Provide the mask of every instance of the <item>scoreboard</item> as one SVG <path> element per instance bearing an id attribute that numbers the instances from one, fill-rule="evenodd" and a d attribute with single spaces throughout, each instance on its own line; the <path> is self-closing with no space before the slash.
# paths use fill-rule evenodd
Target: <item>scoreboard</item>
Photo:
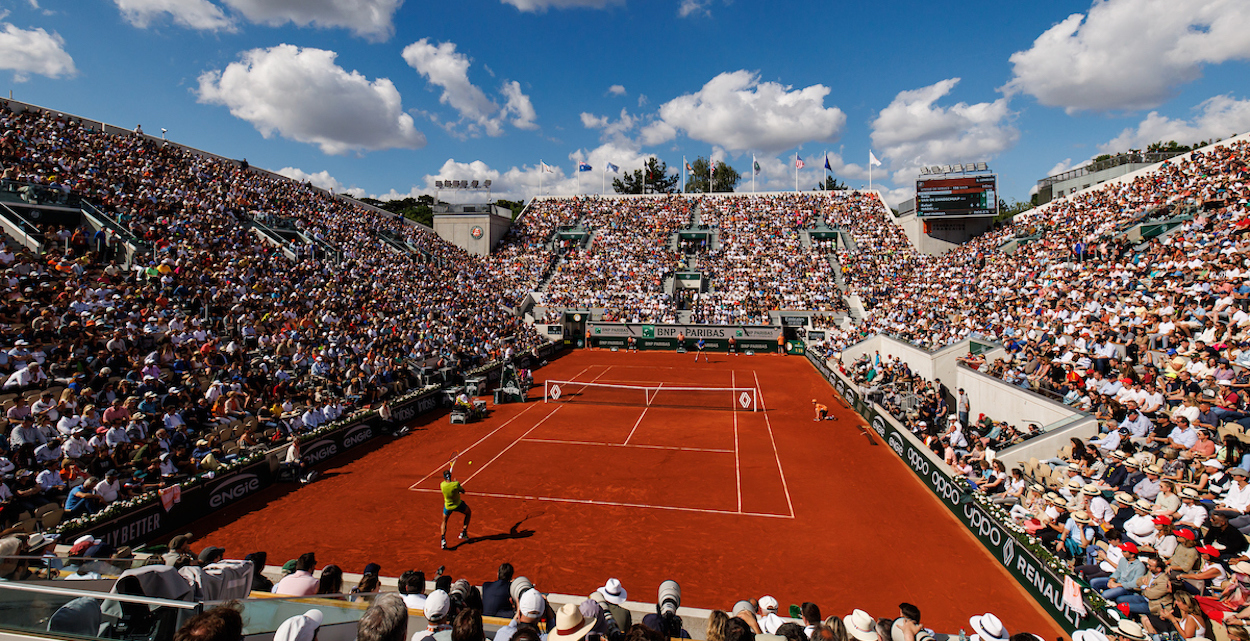
<path id="1" fill-rule="evenodd" d="M 995 216 L 998 212 L 998 204 L 995 175 L 980 175 L 949 178 L 921 179 L 916 182 L 916 209 L 918 217 L 957 216 Z"/>

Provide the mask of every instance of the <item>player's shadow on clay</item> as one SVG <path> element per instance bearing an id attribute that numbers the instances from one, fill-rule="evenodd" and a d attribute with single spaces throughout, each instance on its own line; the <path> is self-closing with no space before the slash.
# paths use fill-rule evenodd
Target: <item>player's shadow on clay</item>
<path id="1" fill-rule="evenodd" d="M 453 547 L 448 549 L 455 550 L 465 546 L 480 542 L 489 541 L 494 541 L 529 538 L 536 534 L 536 530 L 532 529 L 521 529 L 521 525 L 529 518 L 528 516 L 513 525 L 507 532 L 471 537 Z"/>

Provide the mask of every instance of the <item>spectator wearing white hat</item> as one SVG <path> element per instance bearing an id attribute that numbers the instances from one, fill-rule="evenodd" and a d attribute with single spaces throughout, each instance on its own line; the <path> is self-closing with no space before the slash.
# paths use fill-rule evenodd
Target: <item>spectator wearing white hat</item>
<path id="1" fill-rule="evenodd" d="M 317 632 L 324 619 L 323 613 L 316 609 L 310 609 L 304 613 L 286 619 L 278 628 L 274 636 L 274 641 L 315 641 L 317 637 Z"/>
<path id="2" fill-rule="evenodd" d="M 999 618 L 995 615 L 991 613 L 984 614 L 971 617 L 969 622 L 975 633 L 972 637 L 973 641 L 1008 641 L 1011 636 Z"/>
<path id="3" fill-rule="evenodd" d="M 627 601 L 628 593 L 617 578 L 611 578 L 596 592 L 601 596 L 604 603 L 606 612 L 614 619 L 619 629 L 626 632 L 632 625 L 632 613 L 622 605 Z"/>
<path id="4" fill-rule="evenodd" d="M 776 598 L 767 595 L 759 598 L 759 606 L 760 614 L 758 621 L 761 628 L 766 634 L 777 634 L 777 629 L 787 621 L 777 614 L 779 604 Z"/>
<path id="5" fill-rule="evenodd" d="M 452 627 L 450 623 L 451 599 L 447 592 L 440 590 L 435 590 L 429 594 L 425 602 L 424 615 L 427 621 L 427 628 L 423 631 L 416 632 L 412 637 L 412 641 L 450 641 Z"/>
<path id="6" fill-rule="evenodd" d="M 852 613 L 845 616 L 843 620 L 847 633 L 854 639 L 861 641 L 882 641 L 877 633 L 876 622 L 874 618 L 863 610 L 855 609 Z"/>
<path id="7" fill-rule="evenodd" d="M 537 623 L 545 616 L 547 609 L 547 602 L 543 595 L 536 589 L 531 588 L 525 591 L 521 596 L 518 602 L 516 616 L 505 626 L 500 628 L 494 637 L 494 641 L 508 641 L 523 627 L 532 629 L 539 634 L 540 638 L 546 640 L 548 636 L 538 631 Z"/>

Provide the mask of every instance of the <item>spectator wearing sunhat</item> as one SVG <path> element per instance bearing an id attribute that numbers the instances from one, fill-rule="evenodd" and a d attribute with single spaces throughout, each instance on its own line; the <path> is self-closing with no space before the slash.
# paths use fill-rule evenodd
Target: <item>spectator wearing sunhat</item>
<path id="1" fill-rule="evenodd" d="M 854 609 L 851 613 L 843 617 L 843 622 L 847 633 L 850 637 L 859 641 L 879 641 L 879 636 L 877 632 L 875 619 L 868 613 L 860 609 Z"/>
<path id="2" fill-rule="evenodd" d="M 1118 597 L 1128 593 L 1136 583 L 1136 580 L 1145 574 L 1146 570 L 1144 565 L 1138 558 L 1139 549 L 1133 542 L 1129 541 L 1119 545 L 1123 557 L 1109 577 L 1095 578 L 1090 581 L 1091 587 L 1102 592 L 1103 597 L 1112 602 Z"/>
<path id="3" fill-rule="evenodd" d="M 975 641 L 1008 641 L 1011 635 L 998 617 L 990 612 L 985 614 L 974 616 L 970 618 L 969 622 L 975 633 L 971 638 Z"/>
<path id="4" fill-rule="evenodd" d="M 594 627 L 596 622 L 592 620 L 587 620 L 580 610 L 577 604 L 567 603 L 556 613 L 556 628 L 548 633 L 547 641 L 581 641 Z"/>
<path id="5" fill-rule="evenodd" d="M 1201 497 L 1197 490 L 1187 487 L 1182 489 L 1179 494 L 1181 501 L 1181 506 L 1177 508 L 1175 515 L 1176 522 L 1196 528 L 1201 528 L 1205 523 L 1208 517 L 1207 509 L 1197 503 Z"/>
<path id="6" fill-rule="evenodd" d="M 597 592 L 602 598 L 605 610 L 616 622 L 617 626 L 624 632 L 632 626 L 632 613 L 623 606 L 627 599 L 628 595 L 626 590 L 617 578 L 609 578 L 603 587 L 599 588 Z"/>
<path id="7" fill-rule="evenodd" d="M 1136 483 L 1133 488 L 1133 494 L 1140 498 L 1150 501 L 1154 501 L 1160 490 L 1160 476 L 1163 470 L 1157 465 L 1152 463 L 1143 467 L 1143 472 L 1145 477 Z"/>
<path id="8" fill-rule="evenodd" d="M 1135 512 L 1134 516 L 1124 523 L 1125 535 L 1139 546 L 1145 546 L 1153 543 L 1156 531 L 1153 521 L 1153 504 L 1144 499 L 1137 499 L 1132 506 Z"/>
<path id="9" fill-rule="evenodd" d="M 1105 550 L 1097 545 L 1088 547 L 1086 553 L 1086 564 L 1075 567 L 1075 571 L 1086 580 L 1107 577 L 1114 571 L 1119 562 L 1124 558 L 1120 546 L 1122 536 L 1119 530 L 1111 529 L 1105 535 L 1108 545 Z"/>

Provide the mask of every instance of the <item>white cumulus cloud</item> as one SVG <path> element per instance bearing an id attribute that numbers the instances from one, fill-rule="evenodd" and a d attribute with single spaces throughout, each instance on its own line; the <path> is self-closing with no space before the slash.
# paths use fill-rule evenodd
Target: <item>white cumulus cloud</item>
<path id="1" fill-rule="evenodd" d="M 347 28 L 357 35 L 374 40 L 386 40 L 394 32 L 393 17 L 402 4 L 404 0 L 225 0 L 225 2 L 253 22 L 275 26 L 289 22 L 298 26 L 337 27 Z"/>
<path id="2" fill-rule="evenodd" d="M 266 49 L 254 49 L 243 53 L 239 62 L 232 63 L 223 70 L 207 71 L 199 77 L 198 97 L 201 102 L 227 106 L 233 115 L 251 123 L 267 138 L 276 134 L 297 141 L 316 144 L 327 154 L 341 154 L 351 151 L 422 147 L 426 144 L 425 136 L 415 129 L 412 117 L 403 111 L 399 93 L 389 79 L 381 78 L 371 81 L 357 71 L 348 72 L 335 63 L 336 52 L 283 44 Z"/>
<path id="3" fill-rule="evenodd" d="M 358 188 L 347 188 L 326 170 L 314 173 L 309 173 L 294 167 L 285 167 L 275 172 L 281 175 L 300 182 L 308 182 L 317 187 L 339 193 L 345 193 L 354 197 L 361 197 L 365 195 L 365 190 Z"/>
<path id="4" fill-rule="evenodd" d="M 624 86 L 619 84 L 614 84 L 609 87 L 608 92 L 613 95 L 621 96 L 626 94 L 626 90 Z"/>
<path id="5" fill-rule="evenodd" d="M 167 15 L 177 24 L 192 29 L 210 31 L 225 30 L 230 31 L 234 30 L 234 23 L 221 8 L 207 0 L 114 0 L 124 19 L 135 27 L 146 28 L 153 22 Z"/>
<path id="6" fill-rule="evenodd" d="M 777 152 L 806 142 L 832 140 L 841 132 L 847 117 L 838 107 L 826 107 L 823 102 L 831 89 L 819 84 L 800 89 L 774 82 L 761 82 L 758 74 L 744 70 L 720 73 L 697 92 L 677 97 L 661 106 L 659 112 L 663 125 L 652 128 L 649 138 L 654 145 L 672 138 L 677 130 L 682 130 L 691 138 L 722 147 L 730 151 L 758 150 L 766 152 Z"/>
<path id="7" fill-rule="evenodd" d="M 624 0 L 501 0 L 506 4 L 511 5 L 524 12 L 543 12 L 550 8 L 560 9 L 579 8 L 601 9 L 614 4 L 624 4 Z"/>
<path id="8" fill-rule="evenodd" d="M 65 40 L 55 32 L 50 33 L 41 28 L 24 30 L 10 23 L 0 22 L 0 68 L 13 71 L 15 80 L 23 83 L 32 73 L 53 78 L 76 75 L 77 71 L 73 59 L 65 50 Z M 5 17 L 0 12 L 0 18 Z"/>
<path id="9" fill-rule="evenodd" d="M 950 78 L 926 87 L 900 92 L 887 107 L 882 110 L 872 124 L 871 141 L 895 173 L 895 181 L 900 183 L 914 178 L 920 165 L 987 160 L 1014 145 L 1020 132 L 1009 123 L 1013 117 L 1006 97 L 994 101 L 971 104 L 961 102 L 946 108 L 935 103 L 948 94 L 961 79 Z"/>
<path id="10" fill-rule="evenodd" d="M 1100 150 L 1106 153 L 1124 152 L 1130 149 L 1144 149 L 1152 143 L 1174 141 L 1183 145 L 1190 145 L 1204 140 L 1228 138 L 1233 135 L 1250 131 L 1250 100 L 1238 100 L 1229 95 L 1220 95 L 1208 99 L 1195 107 L 1196 114 L 1189 120 L 1169 118 L 1153 111 L 1135 128 L 1126 129 L 1114 139 L 1100 146 Z"/>
<path id="11" fill-rule="evenodd" d="M 539 194 L 568 195 L 575 193 L 577 186 L 577 177 L 565 173 L 564 167 L 548 165 L 552 172 L 543 172 L 537 164 L 531 166 L 513 167 L 505 171 L 500 171 L 479 160 L 464 162 L 448 159 L 435 173 L 424 176 L 421 185 L 415 185 L 406 194 L 393 189 L 389 193 L 372 196 L 377 199 L 386 201 L 418 196 L 426 194 L 433 195 L 437 190 L 435 186 L 435 180 L 492 180 L 491 197 L 510 200 L 524 200 Z M 443 191 L 443 199 L 451 198 L 450 192 Z M 585 185 L 588 190 L 592 181 L 587 180 Z"/>
<path id="12" fill-rule="evenodd" d="M 441 88 L 440 103 L 449 105 L 458 112 L 468 134 L 476 135 L 480 130 L 491 136 L 502 135 L 505 120 L 522 129 L 536 129 L 536 114 L 531 101 L 516 81 L 505 81 L 500 90 L 505 102 L 502 107 L 468 79 L 468 72 L 472 62 L 467 55 L 457 52 L 456 43 L 448 42 L 433 44 L 426 37 L 404 48 L 402 55 L 407 64 L 416 70 L 432 84 Z"/>
<path id="13" fill-rule="evenodd" d="M 1012 54 L 1013 76 L 1004 88 L 1008 93 L 1021 92 L 1031 95 L 1044 105 L 1063 107 L 1070 113 L 1082 110 L 1142 109 L 1157 106 L 1174 94 L 1176 87 L 1199 78 L 1203 66 L 1250 57 L 1250 2 L 1235 0 L 1095 0 L 1087 14 L 1074 13 L 1041 34 L 1029 49 Z"/>

